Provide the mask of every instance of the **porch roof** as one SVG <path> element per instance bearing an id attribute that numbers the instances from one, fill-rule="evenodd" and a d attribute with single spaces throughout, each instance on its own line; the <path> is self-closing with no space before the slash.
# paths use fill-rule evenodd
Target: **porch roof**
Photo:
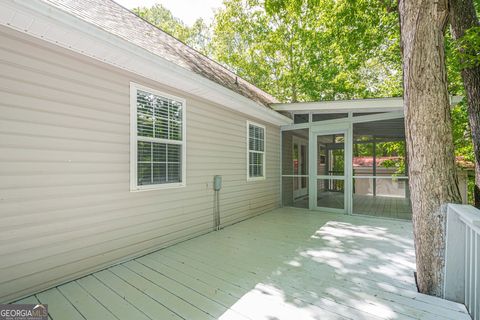
<path id="1" fill-rule="evenodd" d="M 321 213 L 299 209 L 283 208 L 208 234 L 103 270 L 24 299 L 18 303 L 47 303 L 51 319 L 306 319 L 470 319 L 463 305 L 417 293 L 413 276 L 415 261 L 411 223 L 398 221 Z"/>
<path id="2" fill-rule="evenodd" d="M 283 103 L 274 103 L 270 105 L 275 111 L 302 112 L 310 112 L 314 111 L 320 113 L 334 113 L 357 112 L 384 112 L 403 111 L 403 97 L 391 97 L 387 98 L 356 99 L 348 100 L 323 101 L 311 102 Z M 459 96 L 452 96 L 450 99 L 451 105 L 455 105 L 461 101 L 463 97 Z"/>

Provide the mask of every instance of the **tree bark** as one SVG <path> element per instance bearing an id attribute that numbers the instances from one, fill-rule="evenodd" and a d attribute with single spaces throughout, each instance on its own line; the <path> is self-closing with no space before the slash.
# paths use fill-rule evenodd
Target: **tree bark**
<path id="1" fill-rule="evenodd" d="M 444 33 L 448 16 L 448 0 L 399 0 L 399 6 L 403 62 L 404 100 L 409 179 L 413 214 L 413 223 L 417 268 L 417 281 L 420 292 L 437 296 L 442 296 L 445 241 L 445 226 L 446 204 L 450 202 L 461 202 L 455 165 L 449 101 L 447 90 L 444 44 Z"/>
<path id="2" fill-rule="evenodd" d="M 474 199 L 474 205 L 480 209 L 480 65 L 462 68 L 461 73 L 467 98 L 469 119 L 475 155 L 475 176 Z M 450 0 L 450 21 L 452 28 L 452 33 L 455 40 L 462 38 L 467 30 L 474 27 L 479 27 L 480 23 L 477 16 L 473 1 L 471 0 Z M 462 65 L 465 62 L 461 61 Z"/>

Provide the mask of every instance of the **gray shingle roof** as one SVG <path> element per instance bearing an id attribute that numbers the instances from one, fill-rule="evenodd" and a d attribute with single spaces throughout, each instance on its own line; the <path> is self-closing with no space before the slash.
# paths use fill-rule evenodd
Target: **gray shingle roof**
<path id="1" fill-rule="evenodd" d="M 196 73 L 229 89 L 240 94 L 265 106 L 278 102 L 274 97 L 239 77 L 221 65 L 196 51 L 180 41 L 159 29 L 140 18 L 130 11 L 111 0 L 41 0 L 47 3 L 85 21 L 134 44 L 179 66 Z"/>

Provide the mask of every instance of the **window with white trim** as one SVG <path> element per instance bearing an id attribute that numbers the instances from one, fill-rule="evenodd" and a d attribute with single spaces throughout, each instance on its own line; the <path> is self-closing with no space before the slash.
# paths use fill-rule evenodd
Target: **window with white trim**
<path id="1" fill-rule="evenodd" d="M 185 101 L 181 99 L 132 83 L 131 88 L 132 135 L 131 144 L 131 172 L 131 190 L 151 189 L 184 186 L 185 180 Z"/>
<path id="2" fill-rule="evenodd" d="M 248 165 L 248 180 L 265 179 L 265 128 L 264 126 L 247 121 L 248 145 Z"/>

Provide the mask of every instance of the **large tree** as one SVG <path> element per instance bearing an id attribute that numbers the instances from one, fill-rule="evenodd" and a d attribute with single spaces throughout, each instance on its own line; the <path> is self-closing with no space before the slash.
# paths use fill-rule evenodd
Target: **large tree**
<path id="1" fill-rule="evenodd" d="M 474 149 L 476 168 L 474 195 L 474 203 L 476 207 L 480 208 L 480 22 L 477 16 L 473 0 L 450 0 L 450 19 L 453 37 L 457 40 L 457 46 L 459 53 L 461 73 L 466 94 L 470 127 Z"/>
<path id="2" fill-rule="evenodd" d="M 223 9 L 219 10 L 215 18 L 212 43 L 214 58 L 228 66 L 240 75 L 283 101 L 309 101 L 394 96 L 401 96 L 401 65 L 398 53 L 399 45 L 398 18 L 393 6 L 386 5 L 395 1 L 367 0 L 225 0 Z"/>
<path id="3" fill-rule="evenodd" d="M 448 19 L 448 0 L 399 0 L 401 39 L 403 62 L 404 100 L 407 148 L 409 164 L 408 169 L 412 203 L 414 232 L 417 266 L 417 282 L 421 292 L 438 296 L 442 296 L 445 239 L 444 234 L 446 207 L 447 202 L 461 202 L 457 181 L 452 134 L 449 99 L 447 88 L 444 41 L 444 35 Z"/>

